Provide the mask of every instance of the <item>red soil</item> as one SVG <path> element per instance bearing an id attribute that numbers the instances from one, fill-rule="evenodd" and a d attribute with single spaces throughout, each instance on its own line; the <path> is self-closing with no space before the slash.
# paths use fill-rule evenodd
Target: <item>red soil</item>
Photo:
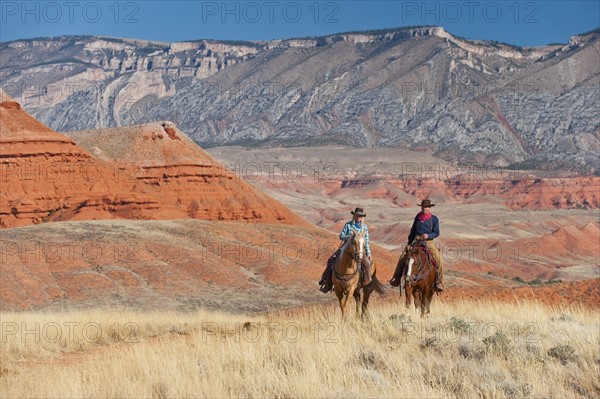
<path id="1" fill-rule="evenodd" d="M 442 295 L 442 300 L 457 300 L 466 299 L 495 301 L 518 302 L 526 302 L 534 300 L 551 306 L 580 305 L 588 308 L 597 309 L 600 305 L 600 279 L 592 279 L 588 280 L 575 282 L 566 282 L 555 284 L 536 286 L 510 287 L 449 287 Z"/>
<path id="2" fill-rule="evenodd" d="M 8 230 L 11 234 L 0 242 L 0 254 L 2 261 L 0 287 L 0 310 L 13 310 L 78 307 L 82 306 L 155 308 L 190 310 L 199 306 L 236 312 L 257 311 L 331 300 L 332 296 L 319 293 L 317 284 L 328 258 L 338 246 L 339 239 L 327 231 L 313 227 L 219 221 L 184 220 L 162 221 L 105 220 L 53 223 Z M 376 261 L 380 268 L 378 274 L 383 282 L 392 275 L 395 255 L 390 252 L 373 245 Z"/>

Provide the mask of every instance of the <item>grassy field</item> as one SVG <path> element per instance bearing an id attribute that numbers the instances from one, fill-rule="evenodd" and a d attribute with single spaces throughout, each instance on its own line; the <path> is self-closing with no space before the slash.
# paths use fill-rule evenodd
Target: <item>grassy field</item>
<path id="1" fill-rule="evenodd" d="M 139 313 L 102 310 L 55 313 L 1 313 L 0 397 L 4 398 L 21 397 L 277 397 L 391 397 L 395 398 L 434 397 L 508 397 L 587 398 L 600 396 L 600 311 L 574 307 L 552 308 L 533 303 L 515 305 L 490 302 L 434 302 L 431 315 L 422 322 L 413 309 L 407 310 L 399 303 L 374 306 L 368 322 L 352 318 L 341 324 L 339 308 L 329 306 L 317 306 L 252 316 L 201 312 L 190 314 L 160 312 Z"/>

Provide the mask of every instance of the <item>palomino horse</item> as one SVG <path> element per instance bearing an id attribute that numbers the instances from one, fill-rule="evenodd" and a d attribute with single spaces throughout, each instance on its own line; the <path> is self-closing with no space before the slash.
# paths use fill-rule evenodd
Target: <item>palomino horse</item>
<path id="1" fill-rule="evenodd" d="M 414 298 L 415 308 L 421 310 L 421 317 L 430 313 L 430 306 L 435 290 L 435 268 L 433 262 L 433 255 L 429 253 L 426 248 L 425 243 L 422 241 L 414 245 L 408 246 L 405 250 L 403 264 L 398 266 L 403 267 L 403 275 L 405 279 L 406 308 L 410 307 L 411 299 Z"/>
<path id="2" fill-rule="evenodd" d="M 366 240 L 364 232 L 358 233 L 355 232 L 342 246 L 340 254 L 334 263 L 332 279 L 335 293 L 339 301 L 343 319 L 345 316 L 348 302 L 350 297 L 354 297 L 356 301 L 356 314 L 361 315 L 361 309 L 363 318 L 367 311 L 369 298 L 374 289 L 382 295 L 385 291 L 383 286 L 376 277 L 376 266 L 373 261 L 371 273 L 372 280 L 370 284 L 362 286 L 361 272 L 359 274 L 359 265 L 361 265 L 364 254 L 365 244 Z M 361 287 L 363 291 L 362 306 L 361 305 Z"/>

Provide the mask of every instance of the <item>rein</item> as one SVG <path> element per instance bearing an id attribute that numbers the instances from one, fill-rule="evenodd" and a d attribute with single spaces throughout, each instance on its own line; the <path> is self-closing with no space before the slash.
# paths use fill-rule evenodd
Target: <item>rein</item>
<path id="1" fill-rule="evenodd" d="M 357 275 L 358 271 L 358 267 L 357 266 L 353 268 L 354 270 L 352 274 L 349 274 L 341 275 L 336 272 L 335 269 L 333 271 L 336 277 L 340 280 L 344 281 L 348 281 L 352 279 Z M 356 265 L 356 263 L 353 259 L 352 263 Z"/>

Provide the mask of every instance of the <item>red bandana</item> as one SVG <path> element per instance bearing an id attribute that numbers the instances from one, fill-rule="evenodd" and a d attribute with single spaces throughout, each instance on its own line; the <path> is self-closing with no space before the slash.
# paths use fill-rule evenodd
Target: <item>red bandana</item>
<path id="1" fill-rule="evenodd" d="M 430 219 L 432 215 L 433 214 L 429 213 L 426 214 L 422 212 L 419 212 L 418 215 L 417 215 L 420 222 L 424 222 Z"/>

